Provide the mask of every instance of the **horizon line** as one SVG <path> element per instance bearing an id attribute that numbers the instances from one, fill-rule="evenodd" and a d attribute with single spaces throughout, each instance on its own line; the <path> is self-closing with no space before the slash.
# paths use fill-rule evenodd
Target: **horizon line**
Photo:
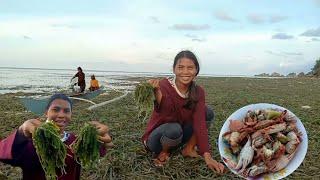
<path id="1" fill-rule="evenodd" d="M 174 73 L 164 72 L 157 72 L 139 71 L 124 71 L 118 70 L 120 71 L 110 70 L 104 70 L 90 69 L 85 70 L 88 71 L 105 72 L 113 72 L 122 73 L 120 72 L 127 73 L 136 73 L 136 74 L 141 73 L 158 74 L 167 75 L 171 75 Z M 58 68 L 49 68 L 31 67 L 16 67 L 0 66 L 0 69 L 21 69 L 46 70 L 68 70 L 73 71 L 76 69 Z M 205 74 L 199 73 L 199 76 L 209 76 L 207 75 L 212 76 L 224 76 L 245 77 L 251 77 L 256 75 L 241 75 L 223 74 L 211 74 L 203 73 Z"/>

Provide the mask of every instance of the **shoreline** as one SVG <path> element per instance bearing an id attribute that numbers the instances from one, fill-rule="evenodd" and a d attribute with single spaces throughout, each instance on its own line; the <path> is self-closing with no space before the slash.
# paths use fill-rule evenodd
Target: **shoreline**
<path id="1" fill-rule="evenodd" d="M 119 77 L 114 80 L 116 82 L 111 82 L 107 84 L 108 85 L 103 87 L 107 90 L 112 90 L 116 89 L 121 91 L 122 90 L 133 90 L 133 88 L 137 82 L 143 79 L 160 78 L 174 76 L 172 75 L 165 75 L 167 76 L 161 75 L 156 75 L 152 76 L 123 76 Z M 21 86 L 6 88 L 1 88 L 0 86 L 0 95 L 16 93 L 37 94 L 41 95 L 42 94 L 52 94 L 53 92 L 62 91 L 67 91 L 66 87 L 61 87 L 55 90 L 50 91 L 46 89 L 52 89 L 55 87 L 40 85 L 35 87 L 31 86 L 26 86 L 26 87 L 21 85 Z M 289 79 L 302 80 L 309 79 L 314 80 L 312 79 L 317 79 L 319 78 L 311 77 L 267 77 L 253 76 L 249 77 L 247 76 L 240 77 L 242 76 L 218 76 L 202 75 L 204 76 L 199 75 L 198 78 L 199 79 L 216 78 L 229 79 L 273 79 L 277 80 L 278 79 Z M 38 90 L 40 89 L 45 89 L 43 90 Z"/>

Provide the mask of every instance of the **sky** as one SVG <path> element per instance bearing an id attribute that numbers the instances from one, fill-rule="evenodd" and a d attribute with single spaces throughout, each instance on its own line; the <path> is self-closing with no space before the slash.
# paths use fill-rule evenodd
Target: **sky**
<path id="1" fill-rule="evenodd" d="M 171 73 L 174 56 L 182 50 L 191 50 L 198 57 L 200 64 L 200 74 L 227 75 L 251 75 L 266 73 L 278 72 L 285 75 L 291 72 L 309 72 L 315 63 L 320 57 L 320 0 L 222 0 L 210 0 L 206 1 L 198 0 L 154 0 L 150 1 L 124 0 L 111 1 L 107 0 L 57 0 L 53 1 L 33 0 L 0 0 L 0 67 L 54 68 L 75 69 L 79 66 L 86 70 L 157 72 Z"/>

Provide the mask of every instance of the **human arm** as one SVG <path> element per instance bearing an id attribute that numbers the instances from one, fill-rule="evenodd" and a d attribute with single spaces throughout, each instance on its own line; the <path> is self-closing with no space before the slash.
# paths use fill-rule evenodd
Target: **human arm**
<path id="1" fill-rule="evenodd" d="M 223 164 L 218 162 L 212 158 L 211 154 L 209 152 L 205 152 L 203 155 L 203 157 L 208 167 L 209 168 L 214 171 L 217 171 L 215 172 L 222 174 L 220 173 L 224 173 L 224 166 Z"/>
<path id="2" fill-rule="evenodd" d="M 77 72 L 71 79 L 71 80 L 74 79 L 74 78 L 79 76 L 79 72 Z"/>
<path id="3" fill-rule="evenodd" d="M 218 173 L 222 173 L 224 172 L 224 168 L 223 164 L 220 163 L 213 159 L 210 152 L 209 145 L 208 129 L 206 124 L 205 117 L 206 112 L 205 111 L 205 93 L 203 89 L 199 87 L 198 90 L 199 95 L 198 98 L 199 98 L 198 102 L 195 107 L 195 110 L 193 116 L 193 124 L 195 132 L 197 144 L 199 148 L 200 152 L 200 155 L 202 155 L 208 167 L 212 170 L 217 172 Z"/>
<path id="4" fill-rule="evenodd" d="M 109 128 L 108 126 L 97 121 L 90 121 L 89 123 L 96 127 L 97 129 L 99 142 L 100 140 L 102 144 L 100 151 L 100 153 L 103 157 L 105 154 L 105 149 L 108 149 L 113 147 L 114 145 L 112 141 L 112 139 L 109 133 Z"/>
<path id="5" fill-rule="evenodd" d="M 36 156 L 34 147 L 33 146 L 31 136 L 32 138 L 32 134 L 37 126 L 41 123 L 39 119 L 33 119 L 25 121 L 17 130 L 16 130 L 12 133 L 6 138 L 0 141 L 0 161 L 1 161 L 8 164 L 18 166 L 27 165 L 28 162 L 36 160 L 37 156 Z"/>
<path id="6" fill-rule="evenodd" d="M 25 137 L 30 138 L 32 137 L 32 135 L 37 127 L 39 127 L 42 123 L 40 119 L 31 119 L 26 121 L 18 128 L 18 132 L 22 133 Z"/>
<path id="7" fill-rule="evenodd" d="M 9 160 L 13 159 L 12 158 L 12 147 L 16 136 L 17 130 L 16 130 L 13 132 L 7 137 L 3 139 L 1 139 L 0 144 L 0 161 Z"/>
<path id="8" fill-rule="evenodd" d="M 154 89 L 154 93 L 156 100 L 157 104 L 160 104 L 162 99 L 162 93 L 160 89 L 160 79 L 151 79 L 147 81 Z"/>

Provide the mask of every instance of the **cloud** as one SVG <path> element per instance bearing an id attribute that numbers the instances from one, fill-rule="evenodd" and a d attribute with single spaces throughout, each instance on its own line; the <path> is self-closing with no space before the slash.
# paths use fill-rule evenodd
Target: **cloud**
<path id="1" fill-rule="evenodd" d="M 70 24 L 62 24 L 58 23 L 60 24 L 52 24 L 51 27 L 56 28 L 67 28 L 72 29 L 77 28 L 77 26 Z"/>
<path id="2" fill-rule="evenodd" d="M 294 38 L 294 36 L 288 35 L 284 33 L 278 33 L 274 35 L 273 34 L 272 39 L 279 39 L 283 40 L 292 39 Z"/>
<path id="3" fill-rule="evenodd" d="M 285 31 L 281 28 L 275 28 L 274 31 L 277 32 L 282 32 Z"/>
<path id="4" fill-rule="evenodd" d="M 286 61 L 283 61 L 279 63 L 279 66 L 282 68 L 289 68 L 289 67 L 294 65 L 294 63 Z"/>
<path id="5" fill-rule="evenodd" d="M 298 61 L 287 60 L 284 60 L 280 61 L 278 66 L 279 66 L 280 69 L 284 69 L 282 71 L 282 73 L 287 74 L 293 72 L 303 72 L 306 68 L 307 64 L 306 62 Z M 277 72 L 276 70 L 275 72 Z"/>
<path id="6" fill-rule="evenodd" d="M 257 58 L 253 56 L 244 56 L 241 58 L 243 58 L 247 60 L 256 60 Z"/>
<path id="7" fill-rule="evenodd" d="M 31 37 L 24 35 L 23 38 L 27 40 L 32 39 Z"/>
<path id="8" fill-rule="evenodd" d="M 204 38 L 193 38 L 192 41 L 199 42 L 203 42 L 207 40 Z"/>
<path id="9" fill-rule="evenodd" d="M 268 50 L 264 52 L 266 52 L 266 53 L 277 56 L 284 57 L 286 56 L 280 53 L 275 52 Z"/>
<path id="10" fill-rule="evenodd" d="M 203 42 L 207 40 L 205 38 L 201 38 L 196 35 L 190 34 L 185 34 L 185 37 L 187 37 L 191 39 L 192 41 L 197 42 Z"/>
<path id="11" fill-rule="evenodd" d="M 287 16 L 275 15 L 274 15 L 270 17 L 269 20 L 270 23 L 275 23 L 283 21 L 289 18 Z"/>
<path id="12" fill-rule="evenodd" d="M 186 37 L 191 38 L 197 38 L 198 36 L 191 34 L 185 34 Z"/>
<path id="13" fill-rule="evenodd" d="M 265 52 L 272 55 L 281 57 L 296 56 L 302 56 L 303 54 L 304 53 L 296 52 L 298 53 L 294 52 L 276 52 L 268 50 L 265 51 Z"/>
<path id="14" fill-rule="evenodd" d="M 259 24 L 264 23 L 266 18 L 261 15 L 257 14 L 251 14 L 247 16 L 247 18 L 251 23 L 255 24 Z"/>
<path id="15" fill-rule="evenodd" d="M 224 21 L 234 22 L 238 21 L 236 19 L 232 17 L 228 14 L 227 13 L 222 11 L 217 11 L 219 12 L 215 12 L 214 15 L 217 19 Z"/>
<path id="16" fill-rule="evenodd" d="M 188 24 L 176 24 L 171 27 L 168 28 L 172 29 L 177 30 L 183 30 L 198 31 L 203 30 L 210 29 L 210 26 L 207 24 L 200 25 Z"/>
<path id="17" fill-rule="evenodd" d="M 160 23 L 159 18 L 154 16 L 151 16 L 149 17 L 153 23 Z"/>
<path id="18" fill-rule="evenodd" d="M 291 56 L 301 56 L 304 54 L 302 53 L 288 52 L 283 52 L 283 54 Z"/>
<path id="19" fill-rule="evenodd" d="M 314 38 L 310 39 L 313 41 L 320 41 L 320 39 Z"/>
<path id="20" fill-rule="evenodd" d="M 320 37 L 320 27 L 316 28 L 318 29 L 310 29 L 301 34 L 301 36 L 314 37 L 312 36 Z"/>
<path id="21" fill-rule="evenodd" d="M 258 14 L 249 14 L 247 17 L 248 21 L 254 24 L 261 24 L 266 22 L 273 23 L 277 23 L 285 20 L 289 18 L 287 16 L 279 15 L 270 15 L 270 16 Z"/>
<path id="22" fill-rule="evenodd" d="M 319 7 L 320 7 L 320 0 L 314 0 L 315 4 Z"/>

